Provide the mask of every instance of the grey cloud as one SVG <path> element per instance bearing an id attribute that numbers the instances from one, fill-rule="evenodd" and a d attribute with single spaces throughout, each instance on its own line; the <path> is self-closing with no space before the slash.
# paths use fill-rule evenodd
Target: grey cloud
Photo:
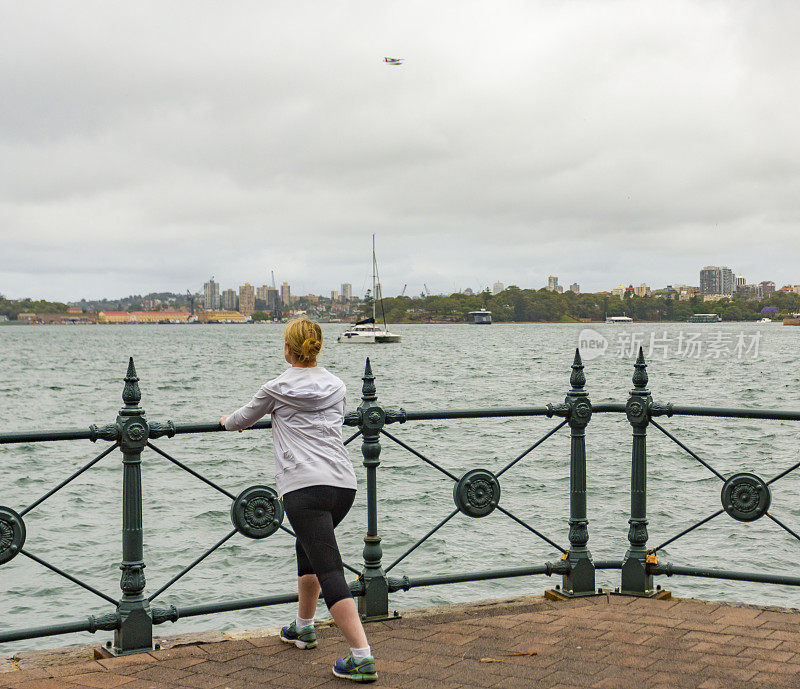
<path id="1" fill-rule="evenodd" d="M 708 263 L 727 263 L 750 278 L 798 283 L 798 139 L 795 133 L 798 9 L 792 4 L 590 2 L 418 3 L 143 3 L 89 2 L 63 7 L 29 1 L 7 6 L 0 37 L 0 292 L 62 298 L 110 296 L 161 289 L 197 288 L 212 273 L 226 286 L 266 281 L 269 269 L 298 287 L 324 293 L 346 279 L 357 285 L 369 268 L 369 235 L 376 232 L 385 290 L 419 292 L 423 282 L 436 291 L 495 281 L 540 287 L 552 271 L 589 289 L 607 289 L 619 282 L 696 282 L 698 269 Z M 381 64 L 384 54 L 407 58 L 400 69 Z"/>

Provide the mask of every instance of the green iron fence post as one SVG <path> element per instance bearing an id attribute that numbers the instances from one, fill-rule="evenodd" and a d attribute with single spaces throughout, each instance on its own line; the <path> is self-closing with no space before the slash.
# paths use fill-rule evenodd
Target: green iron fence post
<path id="1" fill-rule="evenodd" d="M 566 594 L 577 595 L 589 595 L 595 593 L 595 569 L 591 554 L 587 546 L 589 538 L 587 512 L 585 430 L 591 418 L 592 408 L 588 395 L 584 388 L 586 380 L 579 351 L 576 349 L 570 380 L 571 388 L 566 397 L 565 402 L 569 407 L 568 421 L 571 431 L 570 462 L 570 502 L 569 535 L 570 547 L 568 557 L 570 572 L 563 575 L 563 589 Z"/>
<path id="2" fill-rule="evenodd" d="M 626 404 L 626 416 L 633 430 L 631 476 L 631 507 L 628 538 L 630 545 L 623 560 L 621 593 L 626 593 L 643 595 L 653 590 L 652 575 L 648 573 L 646 546 L 648 537 L 646 511 L 646 480 L 647 476 L 646 455 L 646 435 L 649 422 L 652 399 L 647 388 L 648 378 L 643 351 L 640 347 L 632 379 L 634 387 Z"/>
<path id="3" fill-rule="evenodd" d="M 389 588 L 387 578 L 382 567 L 382 553 L 381 540 L 378 529 L 377 494 L 377 469 L 380 464 L 381 445 L 379 440 L 381 431 L 385 422 L 385 410 L 378 404 L 375 384 L 369 358 L 367 357 L 363 379 L 362 400 L 358 410 L 362 435 L 362 446 L 363 464 L 366 469 L 367 487 L 367 530 L 364 540 L 365 545 L 363 550 L 364 564 L 362 575 L 364 595 L 358 599 L 359 611 L 363 618 L 368 619 L 387 617 L 389 604 L 388 598 Z"/>
<path id="4" fill-rule="evenodd" d="M 122 597 L 118 605 L 118 611 L 121 623 L 114 636 L 114 653 L 121 655 L 152 650 L 152 615 L 148 600 L 143 594 L 146 582 L 144 573 L 141 470 L 141 453 L 148 439 L 149 428 L 144 411 L 138 405 L 141 395 L 132 356 L 125 377 L 125 384 L 122 397 L 125 406 L 120 410 L 116 422 L 119 429 L 119 442 L 123 457 L 123 504 L 121 581 Z"/>

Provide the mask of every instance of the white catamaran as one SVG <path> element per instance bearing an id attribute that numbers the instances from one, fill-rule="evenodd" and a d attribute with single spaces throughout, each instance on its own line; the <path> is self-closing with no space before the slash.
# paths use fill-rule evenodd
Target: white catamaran
<path id="1" fill-rule="evenodd" d="M 392 343 L 401 341 L 401 335 L 389 333 L 384 314 L 383 319 L 383 329 L 376 322 L 376 305 L 378 300 L 376 292 L 377 268 L 374 243 L 375 239 L 373 234 L 372 265 L 373 269 L 372 274 L 372 317 L 361 320 L 348 328 L 338 336 L 337 342 L 364 343 Z M 382 300 L 382 293 L 379 298 Z"/>

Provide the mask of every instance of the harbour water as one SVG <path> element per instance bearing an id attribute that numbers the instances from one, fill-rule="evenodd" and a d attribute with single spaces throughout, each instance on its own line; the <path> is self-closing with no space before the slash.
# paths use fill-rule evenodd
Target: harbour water
<path id="1" fill-rule="evenodd" d="M 652 394 L 657 401 L 718 406 L 800 409 L 800 330 L 769 323 L 593 325 L 589 334 L 583 326 L 557 324 L 393 326 L 404 338 L 399 346 L 336 344 L 342 325 L 325 325 L 322 364 L 347 382 L 349 410 L 358 404 L 365 356 L 371 356 L 380 402 L 412 410 L 534 405 L 562 402 L 577 341 L 606 343 L 605 353 L 584 362 L 591 401 L 626 401 L 637 342 L 644 343 Z M 214 421 L 248 400 L 261 383 L 284 370 L 281 325 L 243 326 L 57 326 L 0 329 L 0 431 L 70 428 L 112 423 L 121 404 L 122 379 L 129 355 L 135 357 L 144 408 L 150 421 Z M 26 549 L 115 597 L 119 595 L 121 456 L 116 452 L 26 516 Z M 228 499 L 150 451 L 142 454 L 147 591 L 154 591 L 231 529 Z M 459 515 L 391 572 L 393 576 L 462 572 L 537 564 L 557 560 L 560 553 L 497 512 L 484 520 Z M 290 592 L 294 585 L 294 543 L 283 531 L 257 542 L 237 535 L 159 598 L 159 603 L 179 605 Z M 379 513 L 385 563 L 390 563 L 452 510 L 452 481 L 384 438 L 378 479 Z M 621 559 L 627 546 L 630 475 L 630 427 L 622 414 L 595 414 L 587 430 L 589 546 L 596 559 Z M 798 461 L 798 422 L 672 418 L 660 422 L 724 475 L 747 470 L 769 479 Z M 457 475 L 474 468 L 500 469 L 557 423 L 550 418 L 407 423 L 390 431 Z M 766 518 L 746 525 L 723 515 L 667 547 L 659 559 L 677 564 L 798 574 L 800 543 Z M 653 428 L 648 435 L 648 507 L 650 547 L 719 509 L 721 481 Z M 502 505 L 567 548 L 569 437 L 564 428 L 502 477 Z M 103 601 L 20 555 L 0 569 L 0 629 L 29 627 L 111 612 Z M 234 493 L 257 482 L 274 485 L 270 431 L 166 437 L 156 444 Z M 103 449 L 103 442 L 76 441 L 0 446 L 0 505 L 21 510 Z M 558 581 L 541 577 L 430 587 L 392 594 L 393 609 L 543 591 Z M 800 591 L 790 587 L 683 578 L 658 580 L 678 595 L 800 607 Z M 187 619 L 159 626 L 156 633 L 272 626 L 291 616 L 292 605 Z M 800 469 L 773 485 L 772 513 L 796 531 L 800 529 Z M 364 490 L 360 490 L 354 508 L 337 533 L 344 560 L 359 567 L 365 527 Z M 93 640 L 87 634 L 34 640 L 1 646 L 0 652 Z M 358 440 L 349 447 L 362 486 L 364 477 Z M 598 572 L 598 586 L 618 586 L 618 572 Z"/>

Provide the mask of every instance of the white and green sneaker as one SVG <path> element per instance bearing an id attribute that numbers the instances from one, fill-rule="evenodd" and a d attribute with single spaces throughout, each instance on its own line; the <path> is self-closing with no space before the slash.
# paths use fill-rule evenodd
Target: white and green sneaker
<path id="1" fill-rule="evenodd" d="M 314 648 L 318 645 L 314 625 L 308 626 L 298 630 L 295 621 L 292 621 L 290 625 L 286 626 L 281 629 L 280 636 L 281 640 L 286 643 L 294 644 L 297 648 L 305 650 Z"/>
<path id="2" fill-rule="evenodd" d="M 357 682 L 373 682 L 377 680 L 378 676 L 376 672 L 374 657 L 368 656 L 356 664 L 351 652 L 345 657 L 337 660 L 333 666 L 333 673 L 335 676 Z"/>

